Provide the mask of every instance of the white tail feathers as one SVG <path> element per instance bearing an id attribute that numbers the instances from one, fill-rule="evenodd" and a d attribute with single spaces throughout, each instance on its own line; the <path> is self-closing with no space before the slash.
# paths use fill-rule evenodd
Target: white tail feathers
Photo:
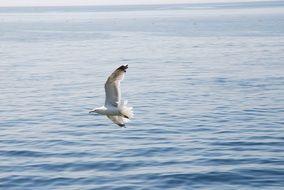
<path id="1" fill-rule="evenodd" d="M 130 107 L 127 107 L 127 101 L 122 101 L 119 107 L 120 111 L 122 115 L 128 117 L 126 118 L 130 119 L 134 117 L 134 114 L 132 110 L 134 108 Z"/>

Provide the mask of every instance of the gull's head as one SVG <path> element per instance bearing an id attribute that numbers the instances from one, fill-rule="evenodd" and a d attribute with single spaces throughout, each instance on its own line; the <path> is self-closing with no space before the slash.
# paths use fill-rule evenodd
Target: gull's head
<path id="1" fill-rule="evenodd" d="M 96 107 L 94 110 L 93 108 L 90 112 L 89 110 L 89 113 L 94 113 L 92 112 L 98 113 L 98 109 Z"/>
<path id="2" fill-rule="evenodd" d="M 94 110 L 89 111 L 89 113 L 93 113 L 94 112 L 100 114 L 104 114 L 106 110 L 106 108 L 104 107 L 101 107 L 97 108 L 92 109 Z"/>

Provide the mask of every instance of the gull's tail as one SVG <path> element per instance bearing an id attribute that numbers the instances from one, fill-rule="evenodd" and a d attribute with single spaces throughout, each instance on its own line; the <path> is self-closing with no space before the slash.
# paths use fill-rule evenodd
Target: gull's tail
<path id="1" fill-rule="evenodd" d="M 134 108 L 130 107 L 127 107 L 127 101 L 122 101 L 119 107 L 121 113 L 125 118 L 130 119 L 134 117 L 134 114 L 132 110 Z"/>

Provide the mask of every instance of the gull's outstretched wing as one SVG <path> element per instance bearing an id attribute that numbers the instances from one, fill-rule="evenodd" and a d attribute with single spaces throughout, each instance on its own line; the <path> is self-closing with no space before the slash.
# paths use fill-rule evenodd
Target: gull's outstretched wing
<path id="1" fill-rule="evenodd" d="M 108 115 L 106 116 L 116 124 L 121 127 L 125 127 L 125 123 L 126 123 L 130 120 L 121 116 L 112 116 Z"/>
<path id="2" fill-rule="evenodd" d="M 113 72 L 108 78 L 105 84 L 105 95 L 106 93 L 105 105 L 106 107 L 110 106 L 114 106 L 117 107 L 120 102 L 121 98 L 120 81 L 122 81 L 124 77 L 126 70 L 128 67 L 128 65 L 122 65 Z"/>

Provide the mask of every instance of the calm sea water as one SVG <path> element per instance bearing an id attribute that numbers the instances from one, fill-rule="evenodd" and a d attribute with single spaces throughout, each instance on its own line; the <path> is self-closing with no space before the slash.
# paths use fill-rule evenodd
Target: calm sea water
<path id="1" fill-rule="evenodd" d="M 284 34 L 284 2 L 222 4 L 146 6 L 94 7 L 0 8 L 0 189 L 38 190 L 45 189 L 79 190 L 86 189 L 184 189 L 284 189 Z M 129 64 L 127 75 L 122 84 L 123 96 L 134 108 L 136 118 L 124 128 L 120 128 L 113 124 L 106 117 L 87 114 L 90 109 L 104 104 L 104 83 L 108 75 L 121 64 Z"/>

